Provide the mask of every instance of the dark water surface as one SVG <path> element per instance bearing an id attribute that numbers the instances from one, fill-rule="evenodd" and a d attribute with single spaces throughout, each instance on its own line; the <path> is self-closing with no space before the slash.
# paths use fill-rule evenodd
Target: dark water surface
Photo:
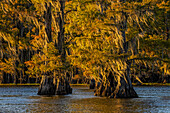
<path id="1" fill-rule="evenodd" d="M 89 90 L 88 87 L 73 87 L 73 94 L 64 96 L 51 96 L 53 97 L 39 96 L 37 95 L 38 87 L 28 87 L 30 86 L 23 87 L 19 86 L 21 87 L 0 87 L 0 113 L 23 113 L 27 112 L 34 113 L 38 113 L 42 112 L 44 113 L 48 112 L 57 113 L 67 112 L 76 113 L 82 113 L 80 112 L 89 113 L 93 112 L 98 113 L 170 113 L 170 87 L 162 86 L 164 87 L 153 87 L 149 86 L 141 87 L 135 87 L 135 89 L 138 94 L 140 98 L 126 99 L 112 99 L 97 97 L 93 96 L 93 90 Z"/>

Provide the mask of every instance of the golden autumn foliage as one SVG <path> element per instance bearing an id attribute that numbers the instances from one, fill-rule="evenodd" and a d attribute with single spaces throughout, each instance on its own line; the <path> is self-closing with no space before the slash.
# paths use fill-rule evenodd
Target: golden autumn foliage
<path id="1" fill-rule="evenodd" d="M 73 0 L 65 1 L 64 21 L 64 36 L 63 49 L 67 57 L 63 58 L 58 49 L 58 37 L 60 33 L 59 23 L 62 12 L 60 8 L 60 0 L 53 1 L 41 0 L 2 0 L 0 8 L 0 51 L 1 58 L 0 63 L 0 71 L 2 76 L 2 71 L 6 73 L 12 74 L 16 73 L 16 71 L 22 75 L 35 75 L 37 74 L 41 76 L 44 72 L 52 72 L 62 70 L 66 70 L 75 67 L 79 68 L 83 73 L 83 75 L 98 79 L 100 74 L 105 77 L 111 72 L 118 76 L 125 76 L 125 71 L 129 62 L 131 63 L 131 72 L 137 71 L 138 75 L 142 66 L 160 74 L 164 76 L 169 75 L 169 62 L 170 64 L 169 55 L 170 48 L 169 33 L 169 11 L 170 2 L 163 0 L 142 0 L 142 2 L 135 1 L 117 2 L 117 0 L 104 0 L 101 5 L 100 1 L 88 0 Z M 46 11 L 45 5 L 47 2 L 51 3 L 52 14 L 51 31 L 53 39 L 51 43 L 47 38 L 44 15 L 44 11 Z"/>

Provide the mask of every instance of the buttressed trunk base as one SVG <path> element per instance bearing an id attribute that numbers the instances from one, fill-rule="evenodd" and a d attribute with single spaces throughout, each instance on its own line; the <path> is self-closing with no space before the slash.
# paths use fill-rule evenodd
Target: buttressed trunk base
<path id="1" fill-rule="evenodd" d="M 64 79 L 60 79 L 62 78 L 55 80 L 57 79 L 46 76 L 43 76 L 41 82 L 40 87 L 39 85 L 38 95 L 62 95 L 71 94 L 72 92 L 72 88 L 70 86 L 68 81 Z M 54 82 L 55 81 L 57 82 Z"/>
<path id="2" fill-rule="evenodd" d="M 115 81 L 115 77 L 112 76 L 112 77 L 108 79 L 104 84 L 104 82 L 98 83 L 97 84 L 99 85 L 96 85 L 95 89 L 94 93 L 95 91 L 94 95 L 97 96 L 112 98 L 137 98 L 138 96 L 134 89 L 133 90 L 133 86 L 126 81 L 125 80 L 124 78 L 118 76 L 117 79 L 117 81 Z"/>

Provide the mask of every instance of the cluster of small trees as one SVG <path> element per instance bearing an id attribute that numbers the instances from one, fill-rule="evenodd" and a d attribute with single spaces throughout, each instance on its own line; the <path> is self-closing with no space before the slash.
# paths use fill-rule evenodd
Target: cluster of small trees
<path id="1" fill-rule="evenodd" d="M 137 97 L 137 95 L 133 89 L 130 78 L 134 78 L 140 82 L 145 81 L 148 76 L 152 75 L 153 79 L 157 74 L 160 82 L 167 82 L 166 78 L 170 75 L 169 68 L 169 44 L 170 46 L 169 37 L 169 10 L 170 2 L 166 0 L 51 0 L 2 0 L 0 8 L 0 42 L 1 46 L 0 53 L 0 80 L 4 83 L 28 83 L 31 78 L 35 78 L 34 82 L 39 82 L 42 77 L 41 88 L 50 84 L 55 86 L 54 90 L 62 84 L 68 84 L 76 69 L 84 76 L 95 79 L 96 85 L 95 95 L 111 97 Z M 69 88 L 69 86 L 63 86 Z"/>

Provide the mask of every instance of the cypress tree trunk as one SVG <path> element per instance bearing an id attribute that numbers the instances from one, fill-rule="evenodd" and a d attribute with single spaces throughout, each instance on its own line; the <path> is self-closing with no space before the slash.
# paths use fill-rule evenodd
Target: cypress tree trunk
<path id="1" fill-rule="evenodd" d="M 112 98 L 134 98 L 138 97 L 137 93 L 134 90 L 130 80 L 130 76 L 129 78 L 127 74 L 126 77 L 124 77 L 116 76 L 111 73 L 110 72 L 109 76 L 106 81 L 103 80 L 102 82 L 98 82 L 96 85 L 95 89 L 94 93 L 95 91 L 94 95 L 97 96 Z"/>
<path id="2" fill-rule="evenodd" d="M 44 76 L 43 74 L 41 81 L 38 92 L 38 95 L 63 95 L 70 94 L 72 93 L 72 89 L 69 84 L 69 83 L 66 78 L 62 77 L 55 78 L 55 77 L 53 78 L 49 76 L 48 77 L 46 73 Z"/>
<path id="3" fill-rule="evenodd" d="M 58 14 L 58 18 L 59 16 L 58 21 L 59 28 L 58 37 L 58 47 L 57 47 L 59 51 L 60 56 L 61 54 L 61 59 L 64 65 L 66 62 L 65 63 L 66 57 L 64 43 L 64 39 L 65 41 L 64 36 L 64 14 L 65 4 L 65 0 L 61 0 L 59 1 L 60 5 L 60 12 Z M 63 71 L 61 71 L 59 72 L 59 76 L 56 81 L 57 81 L 56 93 L 54 94 L 60 95 L 71 94 L 72 92 L 72 88 L 70 86 L 69 81 L 69 77 L 66 76 L 69 74 Z"/>
<path id="4" fill-rule="evenodd" d="M 106 75 L 103 75 L 103 77 L 100 77 L 102 81 L 96 81 L 96 85 L 94 93 L 95 96 L 99 96 L 111 98 L 134 98 L 139 97 L 133 88 L 130 78 L 130 69 L 131 63 L 126 60 L 124 62 L 127 64 L 126 69 L 125 71 L 124 69 L 124 75 L 119 76 L 121 75 L 114 74 L 111 72 L 107 72 L 108 70 L 105 71 L 110 74 Z M 125 34 L 127 27 L 127 17 L 126 13 L 122 11 L 123 19 L 121 25 L 119 26 L 122 31 L 121 30 L 124 44 L 123 42 L 123 49 L 121 50 L 121 54 L 129 52 L 128 51 L 128 44 L 126 40 L 126 34 Z"/>
<path id="5" fill-rule="evenodd" d="M 38 95 L 63 95 L 72 93 L 72 89 L 69 84 L 69 83 L 63 73 L 65 72 L 61 72 L 60 71 L 59 76 L 60 77 L 56 78 L 55 72 L 53 77 L 50 76 L 51 73 L 45 73 L 45 75 L 43 75 L 41 81 L 38 93 Z M 58 46 L 59 52 L 62 57 L 62 62 L 64 62 L 65 58 L 65 52 L 63 48 L 64 40 L 64 26 L 63 28 L 64 22 L 64 1 L 60 1 L 61 7 L 61 14 L 58 15 L 60 15 L 59 22 L 60 32 L 57 34 L 59 34 L 58 39 Z M 51 13 L 51 3 L 46 3 L 45 8 L 46 6 L 45 17 L 45 28 L 49 43 L 50 42 L 52 42 L 51 29 L 52 16 Z"/>
<path id="6" fill-rule="evenodd" d="M 46 75 L 43 75 L 41 81 L 40 86 L 38 91 L 38 95 L 55 95 L 55 89 L 56 87 L 53 83 L 53 79 L 50 77 Z"/>
<path id="7" fill-rule="evenodd" d="M 54 84 L 53 85 L 53 80 L 50 76 L 49 73 L 44 73 L 43 77 L 42 75 L 40 86 L 38 91 L 38 95 L 54 95 L 55 93 L 55 88 L 56 88 Z M 48 42 L 52 42 L 51 29 L 51 23 L 52 19 L 51 12 L 51 4 L 49 3 L 45 3 L 45 5 L 46 11 L 44 11 L 45 27 L 46 37 L 47 35 L 46 40 Z M 45 63 L 47 63 L 46 61 Z"/>
<path id="8" fill-rule="evenodd" d="M 48 72 L 48 74 L 46 73 L 44 73 L 43 77 L 42 75 L 40 86 L 38 91 L 38 95 L 54 95 L 55 93 L 55 85 L 53 84 L 53 80 L 50 76 Z M 47 35 L 46 40 L 48 42 L 52 42 L 51 29 L 51 23 L 52 19 L 51 12 L 51 4 L 49 3 L 45 3 L 45 5 L 46 11 L 44 11 L 45 27 L 46 37 Z M 47 63 L 46 61 L 45 63 Z"/>

